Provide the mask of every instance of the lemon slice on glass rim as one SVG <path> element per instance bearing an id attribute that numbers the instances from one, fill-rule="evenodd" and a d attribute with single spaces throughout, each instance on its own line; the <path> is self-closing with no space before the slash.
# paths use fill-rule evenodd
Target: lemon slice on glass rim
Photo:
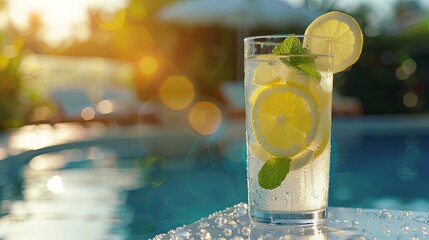
<path id="1" fill-rule="evenodd" d="M 337 73 L 343 71 L 355 63 L 359 58 L 361 54 L 363 45 L 363 35 L 360 27 L 354 18 L 347 14 L 337 11 L 333 11 L 324 14 L 316 18 L 307 28 L 304 34 L 310 36 L 327 37 L 332 38 L 333 43 L 331 51 L 333 58 L 332 69 L 333 73 Z M 326 52 L 327 44 L 325 39 L 307 37 L 309 38 L 304 38 L 303 45 L 309 49 L 313 53 L 317 53 Z"/>

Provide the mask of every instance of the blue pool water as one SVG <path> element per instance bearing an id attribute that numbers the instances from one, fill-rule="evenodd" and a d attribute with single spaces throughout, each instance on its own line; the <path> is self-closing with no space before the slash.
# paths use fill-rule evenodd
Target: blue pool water
<path id="1" fill-rule="evenodd" d="M 333 158 L 338 158 L 338 164 L 332 184 L 331 204 L 341 206 L 356 206 L 399 209 L 410 209 L 426 211 L 429 207 L 429 118 L 425 116 L 400 116 L 380 117 L 367 117 L 363 119 L 338 119 L 334 122 L 333 134 L 337 149 L 333 154 Z"/>
<path id="2" fill-rule="evenodd" d="M 211 138 L 202 138 L 189 133 L 167 134 L 156 133 L 150 136 L 138 133 L 139 129 L 130 129 L 77 141 L 39 148 L 7 156 L 0 163 L 0 182 L 1 198 L 0 239 L 145 239 L 181 225 L 190 223 L 210 214 L 240 202 L 245 202 L 247 197 L 245 163 L 244 129 L 242 124 L 236 124 L 229 128 L 225 127 L 221 133 Z M 384 116 L 333 120 L 332 168 L 330 192 L 330 205 L 334 206 L 426 211 L 429 207 L 429 117 Z"/>

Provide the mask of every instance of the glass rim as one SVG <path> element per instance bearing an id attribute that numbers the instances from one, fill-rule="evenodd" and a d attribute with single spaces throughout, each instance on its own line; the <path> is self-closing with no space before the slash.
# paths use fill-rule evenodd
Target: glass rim
<path id="1" fill-rule="evenodd" d="M 271 39 L 280 39 L 290 37 L 294 37 L 303 38 L 307 37 L 311 38 L 324 39 L 328 40 L 328 41 L 333 39 L 332 37 L 322 36 L 313 35 L 297 34 L 282 34 L 278 35 L 265 35 L 255 36 L 251 36 L 244 38 L 244 42 L 249 43 L 247 44 L 258 43 L 262 43 L 256 40 Z M 265 42 L 264 42 L 265 45 L 267 43 Z M 279 44 L 277 43 L 272 43 L 275 44 Z"/>

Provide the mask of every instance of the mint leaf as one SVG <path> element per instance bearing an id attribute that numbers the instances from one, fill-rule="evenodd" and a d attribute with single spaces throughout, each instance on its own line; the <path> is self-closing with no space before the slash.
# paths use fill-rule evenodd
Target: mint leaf
<path id="1" fill-rule="evenodd" d="M 315 78 L 320 82 L 321 81 L 321 77 L 320 73 L 316 70 L 316 67 L 314 63 L 312 64 L 306 64 L 298 65 L 297 68 L 302 72 L 311 76 Z"/>
<path id="2" fill-rule="evenodd" d="M 282 158 L 273 157 L 267 160 L 259 172 L 258 177 L 259 184 L 262 188 L 270 190 L 276 188 L 281 185 L 282 181 L 283 181 L 290 170 L 291 159 L 286 157 Z"/>
<path id="3" fill-rule="evenodd" d="M 303 48 L 301 43 L 298 37 L 286 37 L 283 42 L 275 47 L 272 52 L 275 54 L 279 55 L 283 55 L 298 54 L 308 53 L 308 50 L 305 48 Z"/>
<path id="4" fill-rule="evenodd" d="M 315 62 L 315 57 L 310 56 L 306 57 L 305 56 L 301 57 L 296 57 L 290 56 L 292 57 L 284 58 L 280 58 L 281 61 L 287 65 L 296 69 L 315 78 L 319 81 L 321 81 L 321 77 L 320 73 L 316 70 Z"/>
<path id="5" fill-rule="evenodd" d="M 289 56 L 291 57 L 280 58 L 281 61 L 289 66 L 294 68 L 317 79 L 319 82 L 321 79 L 321 75 L 317 72 L 315 62 L 316 57 L 310 56 Z M 277 55 L 297 55 L 308 54 L 309 50 L 303 47 L 298 37 L 287 37 L 283 42 L 275 47 L 272 52 Z"/>

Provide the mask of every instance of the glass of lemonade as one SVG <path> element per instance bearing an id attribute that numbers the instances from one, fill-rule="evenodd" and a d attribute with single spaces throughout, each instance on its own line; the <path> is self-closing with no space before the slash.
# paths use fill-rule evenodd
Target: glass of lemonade
<path id="1" fill-rule="evenodd" d="M 245 39 L 245 87 L 246 109 L 246 132 L 249 212 L 251 219 L 258 222 L 274 224 L 315 224 L 325 221 L 327 207 L 329 180 L 332 95 L 333 73 L 331 67 L 331 53 L 332 39 L 327 37 L 293 35 L 249 37 Z"/>

